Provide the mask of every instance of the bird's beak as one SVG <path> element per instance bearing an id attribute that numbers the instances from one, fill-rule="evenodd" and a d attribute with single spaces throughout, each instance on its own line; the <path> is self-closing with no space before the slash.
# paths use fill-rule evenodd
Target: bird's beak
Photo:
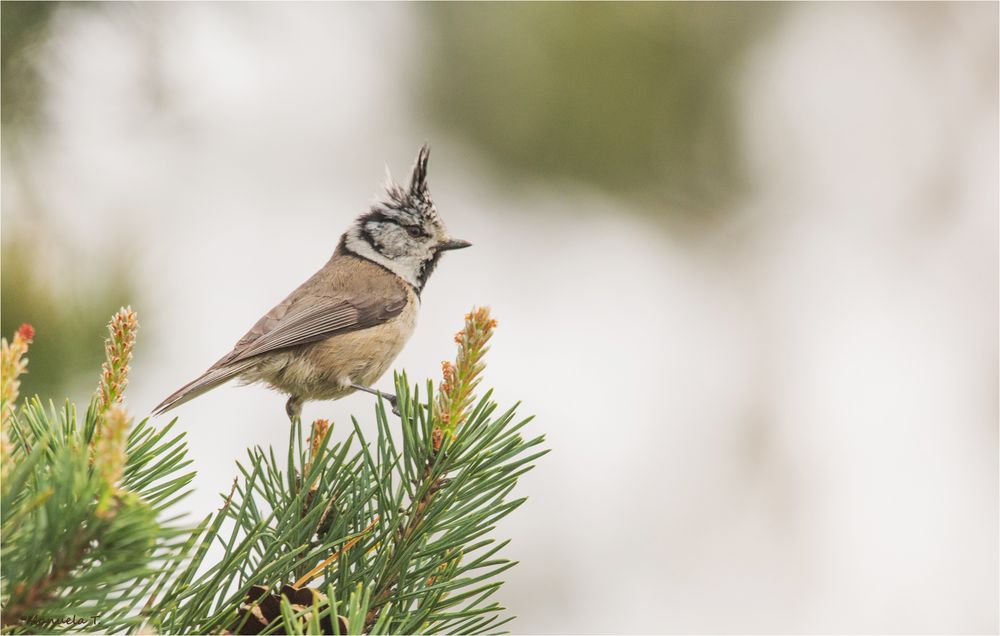
<path id="1" fill-rule="evenodd" d="M 437 249 L 440 251 L 453 250 L 466 248 L 472 245 L 470 242 L 459 239 L 450 239 L 438 244 Z"/>

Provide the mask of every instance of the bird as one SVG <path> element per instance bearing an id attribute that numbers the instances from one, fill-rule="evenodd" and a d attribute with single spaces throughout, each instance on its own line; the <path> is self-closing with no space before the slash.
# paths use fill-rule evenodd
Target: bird
<path id="1" fill-rule="evenodd" d="M 154 416 L 164 413 L 235 378 L 243 384 L 262 383 L 288 396 L 285 411 L 294 424 L 299 418 L 304 401 L 338 399 L 359 390 L 385 397 L 396 411 L 396 397 L 371 387 L 385 373 L 414 331 L 422 291 L 444 252 L 470 247 L 470 242 L 449 236 L 430 194 L 426 177 L 430 149 L 426 143 L 420 148 L 406 186 L 398 185 L 388 175 L 383 194 L 347 228 L 326 264 L 257 321 L 230 351 L 199 376 L 167 397 L 153 411 Z"/>

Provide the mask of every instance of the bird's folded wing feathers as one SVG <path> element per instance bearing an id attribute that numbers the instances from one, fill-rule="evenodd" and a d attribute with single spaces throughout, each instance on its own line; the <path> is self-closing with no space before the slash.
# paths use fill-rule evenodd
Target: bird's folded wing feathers
<path id="1" fill-rule="evenodd" d="M 201 376 L 178 390 L 154 409 L 154 413 L 161 413 L 187 401 L 227 381 L 255 365 L 255 356 L 317 341 L 341 333 L 369 328 L 382 324 L 400 314 L 408 303 L 408 295 L 402 287 L 382 287 L 377 293 L 339 294 L 317 294 L 314 287 L 307 282 L 264 316 L 238 341 L 233 350 L 214 364 Z"/>
<path id="2" fill-rule="evenodd" d="M 246 335 L 237 343 L 232 352 L 219 361 L 215 366 L 227 366 L 261 354 L 308 343 L 339 333 L 368 328 L 379 325 L 400 314 L 407 303 L 407 296 L 403 293 L 395 297 L 383 298 L 379 302 L 351 300 L 340 297 L 309 297 L 308 302 L 303 299 L 290 298 L 273 309 L 256 323 Z"/>

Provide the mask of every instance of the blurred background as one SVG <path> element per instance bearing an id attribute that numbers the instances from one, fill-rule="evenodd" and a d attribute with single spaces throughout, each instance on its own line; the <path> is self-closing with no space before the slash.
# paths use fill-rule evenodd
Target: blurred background
<path id="1" fill-rule="evenodd" d="M 553 450 L 518 487 L 530 500 L 502 528 L 518 561 L 498 596 L 519 618 L 510 627 L 517 633 L 800 632 L 997 632 L 998 624 L 998 4 L 334 4 L 2 3 L 2 332 L 31 321 L 38 331 L 23 392 L 85 401 L 98 377 L 106 320 L 120 304 L 131 303 L 142 323 L 127 400 L 140 415 L 224 354 L 257 318 L 325 262 L 343 230 L 376 194 L 386 166 L 404 178 L 421 142 L 431 142 L 430 188 L 451 231 L 476 246 L 445 258 L 426 289 L 417 332 L 397 362 L 414 379 L 438 377 L 464 313 L 474 304 L 490 304 L 500 322 L 486 377 L 502 406 L 520 399 Z M 283 398 L 261 387 L 224 387 L 176 410 L 200 475 L 186 508 L 200 516 L 214 509 L 248 444 L 287 444 Z M 341 401 L 307 404 L 304 417 L 331 417 L 346 436 L 350 414 L 372 418 L 371 396 L 355 395 Z"/>

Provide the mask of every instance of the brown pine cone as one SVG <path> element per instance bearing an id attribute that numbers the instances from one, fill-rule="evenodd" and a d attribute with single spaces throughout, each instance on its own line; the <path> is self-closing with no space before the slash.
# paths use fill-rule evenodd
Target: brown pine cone
<path id="1" fill-rule="evenodd" d="M 285 597 L 296 613 L 312 608 L 314 598 L 319 606 L 324 604 L 327 598 L 319 590 L 307 587 L 302 589 L 289 585 L 284 585 L 278 594 L 270 593 L 266 586 L 254 586 L 248 591 L 246 600 L 240 605 L 238 617 L 229 629 L 223 631 L 223 634 L 245 634 L 254 635 L 259 634 L 274 621 L 282 622 L 280 597 Z M 323 634 L 336 634 L 331 618 L 328 614 L 319 621 Z M 348 626 L 346 617 L 337 615 L 339 634 L 346 635 Z M 283 627 L 279 627 L 272 634 L 287 634 Z M 300 620 L 304 628 L 309 615 L 305 614 Z"/>

